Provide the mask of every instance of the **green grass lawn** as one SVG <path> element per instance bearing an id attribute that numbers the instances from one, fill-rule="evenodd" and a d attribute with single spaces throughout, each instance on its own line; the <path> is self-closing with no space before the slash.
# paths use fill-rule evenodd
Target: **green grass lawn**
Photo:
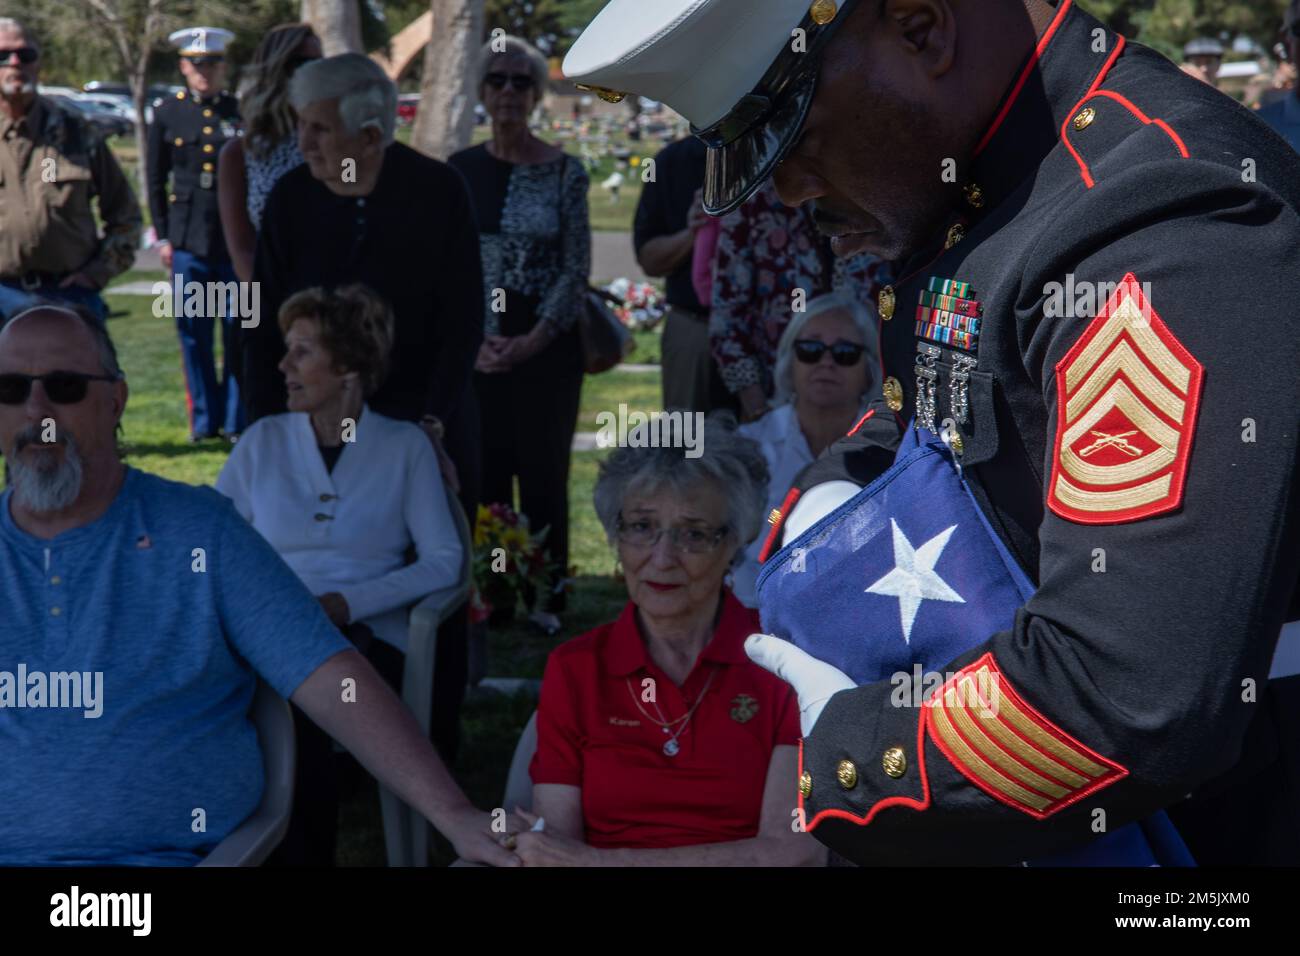
<path id="1" fill-rule="evenodd" d="M 190 484 L 212 484 L 229 452 L 225 444 L 218 440 L 189 444 L 178 340 L 173 319 L 154 317 L 151 297 L 109 294 L 110 328 L 131 392 L 122 427 L 129 462 L 137 468 Z M 496 677 L 541 678 L 547 655 L 557 643 L 613 618 L 626 598 L 621 582 L 612 578 L 614 559 L 592 508 L 592 491 L 603 450 L 573 454 L 570 487 L 571 563 L 579 568 L 564 617 L 565 629 L 560 638 L 549 638 L 522 622 L 489 633 L 489 675 Z M 499 804 L 513 747 L 536 702 L 525 693 L 511 698 L 485 691 L 472 692 L 462 713 L 462 750 L 452 773 L 478 807 L 491 809 Z M 385 856 L 376 785 L 345 758 L 337 860 L 340 865 L 384 865 Z M 645 412 L 660 408 L 659 375 L 613 371 L 588 378 L 583 389 L 581 430 L 594 430 L 598 410 L 616 411 L 620 401 Z M 658 356 L 658 335 L 638 332 L 637 362 Z M 435 836 L 433 848 L 434 864 L 448 864 L 454 857 L 449 844 Z M 159 273 L 133 272 L 120 281 L 157 281 Z"/>

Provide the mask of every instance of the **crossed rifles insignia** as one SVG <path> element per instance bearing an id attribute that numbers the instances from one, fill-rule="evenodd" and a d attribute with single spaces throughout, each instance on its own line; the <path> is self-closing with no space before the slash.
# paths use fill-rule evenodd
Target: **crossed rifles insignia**
<path id="1" fill-rule="evenodd" d="M 1181 505 L 1204 370 L 1156 314 L 1133 273 L 1126 275 L 1102 310 L 1056 368 L 1057 427 L 1047 505 L 1063 518 L 1086 524 L 1122 523 L 1165 513 Z"/>
<path id="2" fill-rule="evenodd" d="M 1137 429 L 1117 434 L 1108 434 L 1102 431 L 1092 430 L 1091 434 L 1098 437 L 1096 441 L 1084 448 L 1080 449 L 1078 453 L 1080 457 L 1086 458 L 1106 448 L 1116 448 L 1132 457 L 1138 457 L 1144 454 L 1143 450 L 1132 445 L 1126 439 L 1139 433 Z"/>

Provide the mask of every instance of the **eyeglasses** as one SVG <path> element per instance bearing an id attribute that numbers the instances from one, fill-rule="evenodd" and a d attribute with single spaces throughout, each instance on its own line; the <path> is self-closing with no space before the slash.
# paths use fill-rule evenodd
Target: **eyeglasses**
<path id="1" fill-rule="evenodd" d="M 730 528 L 726 525 L 714 529 L 685 526 L 666 528 L 657 527 L 645 520 L 625 521 L 620 515 L 617 526 L 617 540 L 626 546 L 640 550 L 648 550 L 656 546 L 661 537 L 667 534 L 674 549 L 694 554 L 703 554 L 714 550 L 728 535 Z"/>
<path id="2" fill-rule="evenodd" d="M 39 52 L 35 47 L 25 46 L 19 48 L 0 50 L 0 64 L 7 64 L 12 55 L 16 54 L 20 63 L 25 64 L 30 64 L 36 62 L 39 57 Z"/>
<path id="3" fill-rule="evenodd" d="M 516 92 L 522 92 L 533 88 L 535 84 L 532 76 L 528 74 L 508 74 L 497 72 L 489 72 L 484 79 L 488 86 L 495 90 L 503 90 L 508 83 Z"/>
<path id="4" fill-rule="evenodd" d="M 841 340 L 830 346 L 817 340 L 797 340 L 794 344 L 794 352 L 797 359 L 804 364 L 817 364 L 829 348 L 833 361 L 840 366 L 851 367 L 857 363 L 865 351 L 865 346 Z"/>
<path id="5" fill-rule="evenodd" d="M 38 376 L 32 376 L 19 373 L 0 374 L 0 404 L 15 405 L 25 402 L 30 395 L 32 383 L 40 380 L 49 399 L 59 405 L 77 404 L 85 399 L 90 381 L 118 381 L 120 376 L 96 375 L 73 372 L 55 371 Z"/>

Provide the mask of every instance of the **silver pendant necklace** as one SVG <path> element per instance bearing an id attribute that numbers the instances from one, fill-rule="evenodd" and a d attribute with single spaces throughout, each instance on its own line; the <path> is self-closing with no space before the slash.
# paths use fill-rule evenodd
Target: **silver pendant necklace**
<path id="1" fill-rule="evenodd" d="M 664 734 L 672 734 L 662 747 L 662 752 L 669 757 L 675 757 L 680 751 L 678 740 L 685 731 L 693 715 L 700 705 L 706 694 L 717 672 L 716 667 L 710 674 L 699 696 L 685 715 L 670 722 L 665 719 L 657 701 L 653 701 L 659 719 L 657 721 L 641 707 L 629 680 L 628 687 L 638 710 L 650 721 L 658 724 Z M 680 722 L 681 725 L 674 734 L 670 730 L 670 726 Z"/>

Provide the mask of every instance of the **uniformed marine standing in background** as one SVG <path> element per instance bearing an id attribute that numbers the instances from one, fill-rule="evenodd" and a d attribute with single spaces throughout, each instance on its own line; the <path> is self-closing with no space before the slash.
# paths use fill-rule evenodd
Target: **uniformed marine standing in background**
<path id="1" fill-rule="evenodd" d="M 771 176 L 786 204 L 814 203 L 814 219 L 841 257 L 869 251 L 897 263 L 900 279 L 880 294 L 882 357 L 886 429 L 948 483 L 894 492 L 917 469 L 857 450 L 813 464 L 773 520 L 798 524 L 759 581 L 760 611 L 775 636 L 751 636 L 746 650 L 799 692 L 803 735 L 798 802 L 814 835 L 855 863 L 1017 863 L 1075 849 L 1166 810 L 1199 863 L 1300 863 L 1300 668 L 1281 626 L 1296 617 L 1300 563 L 1300 339 L 1291 316 L 1300 261 L 1300 157 L 1248 111 L 1147 48 L 1122 38 L 1068 0 L 720 0 L 612 0 L 567 54 L 566 75 L 609 96 L 636 92 L 678 109 L 710 147 L 703 203 L 715 215 L 735 207 Z M 919 701 L 899 697 L 894 681 L 851 679 L 843 662 L 872 651 L 891 661 L 925 656 L 916 644 L 941 618 L 959 626 L 981 603 L 965 543 L 1025 576 L 1030 596 L 953 658 L 931 661 L 941 682 Z M 912 504 L 894 513 L 871 509 L 891 494 Z"/>
<path id="2" fill-rule="evenodd" d="M 217 200 L 217 156 L 225 142 L 239 133 L 238 100 L 224 89 L 226 70 L 224 50 L 234 34 L 220 28 L 192 27 L 171 33 L 168 41 L 180 51 L 180 69 L 188 88 L 154 104 L 154 118 L 148 132 L 149 204 L 161 249 L 163 267 L 184 283 L 234 283 L 236 278 L 222 233 Z M 245 425 L 235 371 L 240 367 L 237 354 L 238 317 L 233 299 L 222 315 L 188 316 L 174 305 L 186 382 L 191 442 L 224 434 L 233 440 Z M 223 371 L 219 381 L 215 369 L 213 322 L 222 321 Z"/>

